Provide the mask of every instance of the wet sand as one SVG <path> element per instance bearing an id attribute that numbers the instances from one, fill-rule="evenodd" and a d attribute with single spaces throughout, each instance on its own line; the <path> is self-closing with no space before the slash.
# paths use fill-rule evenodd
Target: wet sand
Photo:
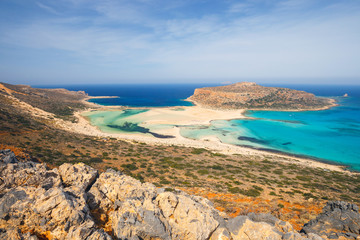
<path id="1" fill-rule="evenodd" d="M 247 118 L 243 114 L 246 109 L 238 110 L 215 110 L 199 107 L 201 106 L 193 106 L 189 107 L 150 108 L 149 111 L 138 114 L 135 118 L 144 120 L 141 126 L 161 124 L 174 125 L 173 127 L 153 130 L 156 134 L 174 136 L 174 138 L 157 138 L 150 134 L 122 133 L 106 133 L 101 131 L 98 127 L 91 125 L 88 119 L 82 115 L 85 112 L 78 112 L 74 114 L 78 119 L 78 123 L 72 123 L 66 122 L 58 123 L 58 126 L 68 131 L 105 138 L 111 137 L 131 142 L 141 142 L 152 145 L 156 145 L 169 146 L 174 145 L 186 147 L 203 148 L 224 154 L 229 154 L 253 155 L 265 157 L 271 157 L 275 161 L 286 163 L 293 163 L 309 167 L 320 168 L 333 171 L 338 171 L 352 173 L 343 166 L 334 164 L 330 164 L 310 159 L 295 156 L 291 156 L 276 152 L 272 152 L 240 146 L 223 143 L 216 137 L 207 137 L 197 140 L 185 138 L 180 134 L 180 128 L 175 125 L 192 125 L 196 124 L 203 125 L 209 124 L 213 120 L 225 120 Z M 96 110 L 119 111 L 125 108 L 104 107 Z M 184 109 L 179 112 L 179 108 Z"/>

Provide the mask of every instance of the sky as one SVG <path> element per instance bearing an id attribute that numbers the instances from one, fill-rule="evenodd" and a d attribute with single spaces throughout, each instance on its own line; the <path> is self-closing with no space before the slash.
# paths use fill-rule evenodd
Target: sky
<path id="1" fill-rule="evenodd" d="M 354 0 L 161 0 L 0 0 L 0 81 L 17 84 L 74 84 L 117 83 L 207 83 L 249 81 L 269 83 L 353 84 L 360 85 L 360 0 Z"/>

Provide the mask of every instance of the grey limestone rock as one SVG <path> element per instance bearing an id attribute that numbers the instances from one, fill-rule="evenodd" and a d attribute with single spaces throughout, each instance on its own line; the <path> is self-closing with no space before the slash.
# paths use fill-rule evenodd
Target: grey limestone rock
<path id="1" fill-rule="evenodd" d="M 359 208 L 357 205 L 345 202 L 339 201 L 331 201 L 324 207 L 322 213 L 315 219 L 304 225 L 301 232 L 308 234 L 313 233 L 330 238 L 337 238 L 341 236 L 351 239 L 356 239 L 360 234 L 360 217 Z"/>
<path id="2" fill-rule="evenodd" d="M 26 233 L 24 234 L 17 228 L 11 228 L 7 229 L 0 229 L 0 239 L 13 240 L 38 240 L 38 237 L 35 235 L 31 235 L 30 233 Z"/>
<path id="3" fill-rule="evenodd" d="M 36 233 L 39 237 L 45 235 L 52 239 L 96 240 L 127 239 L 135 240 L 146 239 L 159 239 L 168 240 L 172 239 L 193 240 L 238 240 L 242 239 L 255 240 L 261 239 L 276 240 L 298 240 L 302 239 L 321 240 L 319 236 L 310 231 L 306 234 L 301 235 L 294 230 L 290 224 L 282 221 L 269 214 L 251 214 L 230 219 L 225 218 L 215 209 L 210 201 L 204 198 L 189 195 L 181 191 L 167 192 L 163 189 L 156 188 L 153 184 L 141 182 L 112 169 L 98 175 L 98 171 L 84 164 L 64 164 L 58 169 L 48 169 L 45 164 L 39 164 L 28 162 L 7 163 L 0 160 L 0 239 L 26 239 L 37 240 Z M 343 204 L 329 204 L 328 211 L 344 214 L 352 219 L 356 219 L 356 206 Z M 347 220 L 340 225 L 351 233 L 358 230 L 358 222 L 352 222 Z"/>
<path id="4" fill-rule="evenodd" d="M 253 213 L 249 213 L 248 216 L 252 221 L 257 222 L 265 222 L 275 227 L 277 227 L 275 228 L 283 233 L 291 232 L 294 231 L 294 230 L 291 224 L 287 222 L 279 220 L 277 218 L 270 214 L 261 213 L 257 214 Z"/>
<path id="5" fill-rule="evenodd" d="M 161 210 L 164 216 L 171 227 L 172 232 L 171 233 L 172 239 L 208 239 L 220 224 L 221 221 L 218 213 L 204 198 L 192 197 L 186 194 L 180 194 L 176 195 L 173 193 L 165 192 L 158 195 L 156 199 L 157 205 Z"/>
<path id="6" fill-rule="evenodd" d="M 28 196 L 24 190 L 17 189 L 15 188 L 8 192 L 2 197 L 0 199 L 0 219 L 4 219 L 8 218 L 11 208 L 17 201 L 22 200 Z"/>
<path id="7" fill-rule="evenodd" d="M 239 216 L 229 220 L 227 226 L 231 234 L 232 239 L 235 240 L 247 239 L 252 240 L 260 239 L 277 240 L 281 240 L 283 235 L 280 231 L 279 231 L 273 226 L 267 223 L 263 222 L 253 222 L 249 217 L 245 216 Z"/>
<path id="8" fill-rule="evenodd" d="M 88 166 L 83 163 L 74 164 L 74 165 L 67 163 L 65 163 L 59 167 L 59 173 L 63 182 L 64 186 L 72 186 L 77 187 L 86 191 L 87 191 L 95 181 L 98 175 L 98 171 Z"/>
<path id="9" fill-rule="evenodd" d="M 15 155 L 10 149 L 5 149 L 7 150 L 0 150 L 0 160 L 4 162 L 5 163 L 17 163 L 18 161 Z"/>
<path id="10" fill-rule="evenodd" d="M 10 190 L 11 188 L 19 186 L 38 186 L 47 189 L 61 185 L 61 180 L 57 169 L 48 170 L 45 164 L 41 164 L 30 162 L 21 162 L 14 164 L 0 164 L 0 192 L 5 192 Z"/>

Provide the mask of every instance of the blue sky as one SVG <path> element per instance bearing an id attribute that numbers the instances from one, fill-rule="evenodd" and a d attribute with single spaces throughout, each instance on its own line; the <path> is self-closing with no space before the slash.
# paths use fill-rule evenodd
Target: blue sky
<path id="1" fill-rule="evenodd" d="M 217 83 L 248 80 L 266 83 L 308 83 L 331 84 L 335 83 L 360 84 L 360 0 L 250 0 L 244 1 L 222 0 L 101 0 L 58 0 L 54 1 L 38 0 L 0 0 L 0 81 L 12 83 L 38 84 L 99 83 L 111 83 L 172 82 L 176 83 L 199 82 Z"/>

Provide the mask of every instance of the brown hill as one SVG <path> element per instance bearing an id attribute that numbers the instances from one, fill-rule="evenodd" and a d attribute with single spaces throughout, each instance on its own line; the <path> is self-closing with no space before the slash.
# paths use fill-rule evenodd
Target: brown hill
<path id="1" fill-rule="evenodd" d="M 272 87 L 264 87 L 251 82 L 241 82 L 230 85 L 215 87 L 208 87 L 195 89 L 194 95 L 193 95 L 187 99 L 197 104 L 206 107 L 221 109 L 239 109 L 243 108 L 250 109 L 295 110 L 317 110 L 334 106 L 334 100 L 332 99 L 317 97 L 313 94 L 305 92 L 286 88 Z"/>

